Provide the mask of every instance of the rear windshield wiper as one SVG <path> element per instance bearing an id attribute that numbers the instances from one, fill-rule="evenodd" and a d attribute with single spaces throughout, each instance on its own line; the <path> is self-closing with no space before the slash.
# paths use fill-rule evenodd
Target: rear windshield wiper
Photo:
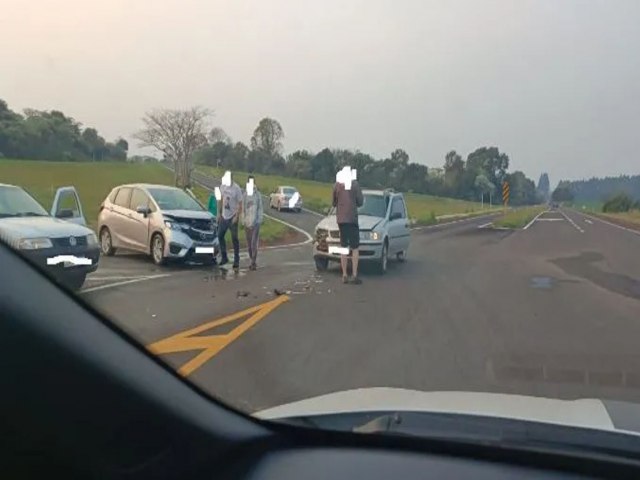
<path id="1" fill-rule="evenodd" d="M 33 212 L 22 212 L 17 214 L 14 216 L 23 217 L 27 217 L 44 216 L 48 216 L 46 215 L 41 213 Z"/>

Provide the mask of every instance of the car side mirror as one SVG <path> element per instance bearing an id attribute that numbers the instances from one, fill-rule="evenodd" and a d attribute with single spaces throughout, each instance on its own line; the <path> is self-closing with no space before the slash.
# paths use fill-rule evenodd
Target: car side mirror
<path id="1" fill-rule="evenodd" d="M 400 219 L 402 216 L 400 212 L 395 212 L 390 215 L 390 221 Z"/>
<path id="2" fill-rule="evenodd" d="M 151 213 L 151 209 L 148 206 L 140 205 L 136 208 L 136 212 L 143 215 L 145 218 Z"/>
<path id="3" fill-rule="evenodd" d="M 60 209 L 56 214 L 56 218 L 62 219 L 69 218 L 73 218 L 74 214 L 73 210 L 69 209 Z"/>

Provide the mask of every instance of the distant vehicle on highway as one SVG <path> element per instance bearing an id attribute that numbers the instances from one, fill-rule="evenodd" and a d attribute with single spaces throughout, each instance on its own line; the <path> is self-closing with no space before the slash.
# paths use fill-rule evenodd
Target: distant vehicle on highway
<path id="1" fill-rule="evenodd" d="M 297 189 L 291 186 L 278 186 L 270 195 L 270 202 L 269 204 L 270 208 L 275 208 L 279 211 L 284 210 L 293 210 L 300 213 L 303 204 L 302 197 Z M 297 196 L 297 201 L 293 198 Z M 294 200 L 292 204 L 292 199 Z"/>
<path id="2" fill-rule="evenodd" d="M 197 247 L 218 249 L 216 218 L 194 198 L 181 189 L 162 185 L 142 184 L 130 184 L 119 186 L 113 189 L 101 205 L 98 222 L 98 228 L 101 250 L 104 255 L 113 255 L 119 248 L 150 254 L 155 264 L 160 265 L 165 263 L 167 259 L 213 262 L 213 253 L 196 253 Z"/>
<path id="3" fill-rule="evenodd" d="M 387 270 L 388 256 L 394 256 L 398 261 L 405 262 L 410 244 L 410 223 L 407 212 L 406 203 L 402 194 L 387 190 L 363 190 L 363 205 L 358 210 L 358 217 L 360 232 L 360 262 L 375 262 L 380 273 L 384 274 Z M 315 229 L 314 254 L 315 265 L 318 270 L 326 270 L 330 261 L 340 261 L 340 255 L 329 251 L 331 246 L 340 247 L 340 235 L 334 209 L 331 209 L 327 217 L 320 221 Z"/>
<path id="4" fill-rule="evenodd" d="M 62 187 L 56 191 L 51 211 L 47 212 L 36 200 L 20 187 L 6 184 L 0 184 L 0 239 L 20 252 L 23 256 L 48 273 L 61 283 L 75 290 L 80 289 L 84 283 L 87 274 L 94 271 L 98 268 L 100 252 L 96 235 L 86 224 L 77 192 L 73 187 Z"/>

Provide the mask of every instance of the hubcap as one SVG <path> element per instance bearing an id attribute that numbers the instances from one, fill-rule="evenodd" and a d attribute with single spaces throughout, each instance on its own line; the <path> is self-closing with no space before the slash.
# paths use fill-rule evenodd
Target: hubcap
<path id="1" fill-rule="evenodd" d="M 102 249 L 104 253 L 108 252 L 109 251 L 111 246 L 110 235 L 108 231 L 104 230 L 102 233 Z"/>
<path id="2" fill-rule="evenodd" d="M 154 241 L 154 250 L 153 248 L 154 257 L 156 261 L 160 261 L 161 260 L 163 256 L 162 245 L 162 240 L 158 237 L 156 237 Z"/>

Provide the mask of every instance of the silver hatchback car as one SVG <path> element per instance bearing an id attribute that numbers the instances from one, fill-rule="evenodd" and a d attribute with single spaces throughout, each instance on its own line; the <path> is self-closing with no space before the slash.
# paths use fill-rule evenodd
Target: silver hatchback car
<path id="1" fill-rule="evenodd" d="M 193 197 L 181 189 L 162 185 L 142 184 L 129 184 L 119 186 L 113 189 L 101 205 L 98 222 L 98 228 L 101 250 L 104 255 L 113 255 L 118 248 L 151 254 L 154 263 L 161 265 L 168 259 L 212 262 L 218 246 L 216 218 Z"/>

